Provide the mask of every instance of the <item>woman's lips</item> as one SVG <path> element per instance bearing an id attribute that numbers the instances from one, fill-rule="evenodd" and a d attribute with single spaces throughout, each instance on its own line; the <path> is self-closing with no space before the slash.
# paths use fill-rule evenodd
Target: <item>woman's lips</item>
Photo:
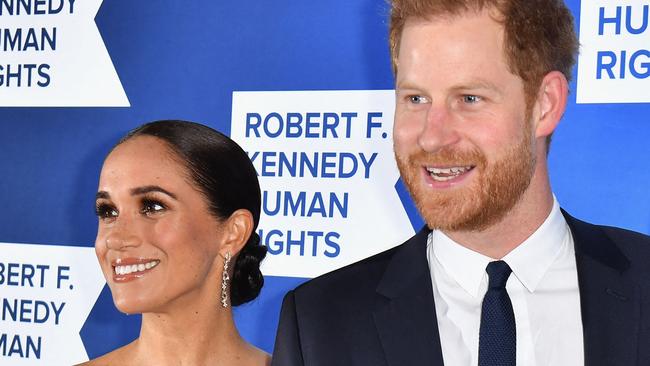
<path id="1" fill-rule="evenodd" d="M 116 282 L 124 282 L 140 278 L 157 266 L 160 262 L 160 260 L 154 259 L 143 259 L 127 258 L 125 259 L 119 259 L 112 264 L 113 272 L 113 277 Z"/>

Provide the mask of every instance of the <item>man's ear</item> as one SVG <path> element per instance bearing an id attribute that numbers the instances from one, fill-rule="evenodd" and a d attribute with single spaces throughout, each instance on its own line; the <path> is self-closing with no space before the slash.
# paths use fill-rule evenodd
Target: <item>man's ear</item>
<path id="1" fill-rule="evenodd" d="M 535 122 L 535 138 L 546 137 L 552 134 L 562 117 L 566 108 L 568 92 L 568 83 L 564 75 L 558 71 L 551 71 L 542 80 L 535 103 L 538 110 L 538 114 Z"/>
<path id="2" fill-rule="evenodd" d="M 224 221 L 222 228 L 223 232 L 223 239 L 219 253 L 224 259 L 228 251 L 233 257 L 238 253 L 239 253 L 246 243 L 253 229 L 254 221 L 251 212 L 245 209 L 239 209 L 232 213 L 228 219 Z"/>

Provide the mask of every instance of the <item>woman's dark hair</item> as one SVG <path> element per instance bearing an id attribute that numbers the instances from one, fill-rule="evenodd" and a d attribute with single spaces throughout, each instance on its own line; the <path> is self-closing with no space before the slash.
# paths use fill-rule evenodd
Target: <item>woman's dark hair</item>
<path id="1" fill-rule="evenodd" d="M 261 194 L 256 171 L 244 150 L 230 138 L 211 128 L 197 123 L 177 120 L 164 120 L 147 123 L 133 130 L 120 140 L 117 145 L 138 136 L 152 136 L 164 141 L 173 152 L 178 155 L 189 171 L 191 179 L 207 199 L 210 211 L 218 219 L 226 219 L 239 209 L 246 209 L 252 214 L 254 223 L 251 235 L 236 259 L 231 284 L 231 303 L 235 306 L 248 302 L 257 297 L 264 282 L 259 266 L 267 251 L 265 246 L 260 245 L 260 238 L 256 231 L 260 216 Z"/>

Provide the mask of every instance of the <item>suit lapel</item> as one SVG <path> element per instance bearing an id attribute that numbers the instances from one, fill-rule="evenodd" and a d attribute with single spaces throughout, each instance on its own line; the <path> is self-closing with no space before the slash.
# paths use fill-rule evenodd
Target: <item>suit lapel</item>
<path id="1" fill-rule="evenodd" d="M 625 275 L 630 265 L 628 260 L 618 248 L 599 227 L 575 219 L 563 211 L 572 233 L 575 243 L 577 268 L 579 285 L 584 339 L 585 365 L 629 366 L 637 364 L 639 323 L 640 319 L 640 304 L 638 287 Z"/>
<path id="2" fill-rule="evenodd" d="M 377 296 L 373 313 L 375 323 L 388 364 L 392 366 L 415 365 L 443 365 L 442 355 L 434 303 L 432 286 L 428 264 L 426 258 L 426 247 L 427 237 L 430 231 L 426 227 L 403 245 L 399 247 L 389 263 L 377 289 Z"/>

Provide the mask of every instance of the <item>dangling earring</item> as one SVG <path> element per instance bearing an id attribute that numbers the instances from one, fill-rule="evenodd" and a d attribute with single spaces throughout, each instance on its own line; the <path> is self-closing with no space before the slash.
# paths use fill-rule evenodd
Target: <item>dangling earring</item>
<path id="1" fill-rule="evenodd" d="M 225 256 L 223 272 L 222 272 L 221 295 L 221 303 L 223 308 L 228 308 L 228 283 L 230 279 L 228 272 L 231 259 L 231 255 L 228 251 Z"/>

